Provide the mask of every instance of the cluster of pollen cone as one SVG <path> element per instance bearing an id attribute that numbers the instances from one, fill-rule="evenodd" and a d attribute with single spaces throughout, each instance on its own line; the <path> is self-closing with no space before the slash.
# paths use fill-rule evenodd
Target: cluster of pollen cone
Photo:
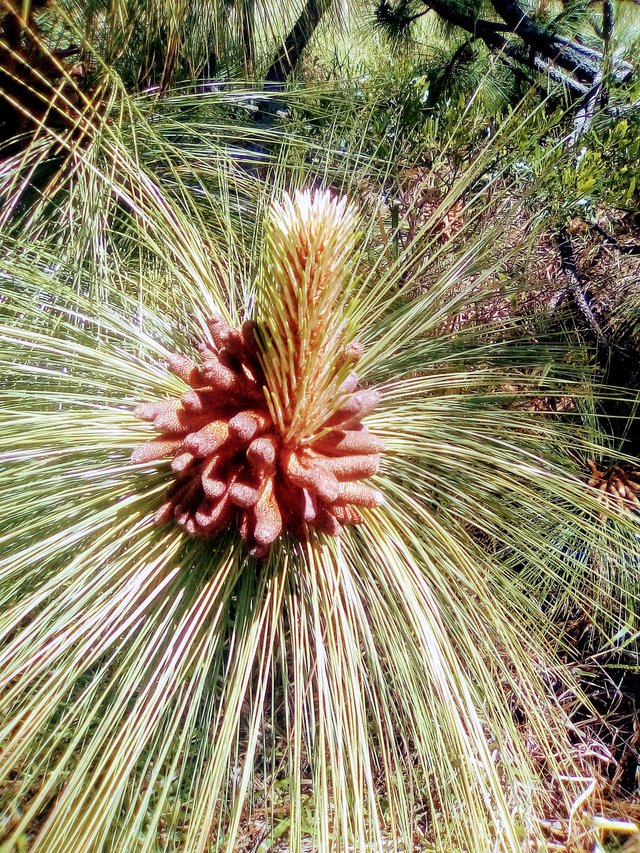
<path id="1" fill-rule="evenodd" d="M 307 524 L 336 535 L 344 524 L 356 524 L 362 520 L 358 507 L 374 507 L 381 502 L 381 494 L 361 481 L 378 471 L 383 444 L 360 422 L 378 403 L 378 393 L 372 389 L 359 390 L 355 372 L 341 385 L 342 404 L 315 435 L 284 442 L 270 415 L 263 390 L 264 380 L 250 321 L 239 330 L 231 329 L 220 317 L 208 321 L 214 345 L 201 344 L 199 364 L 179 354 L 170 359 L 169 369 L 191 387 L 180 399 L 144 404 L 135 411 L 137 416 L 152 423 L 162 435 L 135 449 L 132 461 L 145 462 L 170 456 L 176 479 L 156 517 L 157 523 L 173 519 L 193 535 L 212 536 L 235 524 L 255 556 L 262 556 L 284 530 L 298 536 L 304 536 Z M 353 345 L 344 357 L 355 359 L 359 351 Z"/>
<path id="2" fill-rule="evenodd" d="M 256 325 L 249 320 L 236 330 L 218 316 L 208 320 L 209 340 L 199 343 L 196 360 L 177 354 L 169 360 L 169 369 L 189 386 L 179 399 L 145 403 L 136 409 L 135 416 L 152 423 L 159 434 L 133 452 L 132 461 L 142 463 L 170 457 L 175 479 L 155 517 L 156 523 L 175 521 L 193 535 L 209 538 L 235 526 L 254 557 L 263 557 L 284 531 L 302 539 L 312 527 L 336 536 L 344 526 L 362 522 L 361 508 L 382 504 L 382 494 L 362 481 L 378 471 L 383 443 L 361 423 L 380 401 L 377 390 L 360 388 L 358 376 L 346 366 L 357 362 L 362 352 L 358 344 L 343 345 L 339 358 L 345 375 L 325 419 L 308 435 L 303 427 L 293 433 L 274 421 L 269 407 L 266 380 L 256 336 Z"/>
<path id="3" fill-rule="evenodd" d="M 589 486 L 598 490 L 602 500 L 610 506 L 623 511 L 640 511 L 640 471 L 626 468 L 616 464 L 605 470 L 600 469 L 594 461 L 588 459 L 587 463 L 590 473 Z"/>

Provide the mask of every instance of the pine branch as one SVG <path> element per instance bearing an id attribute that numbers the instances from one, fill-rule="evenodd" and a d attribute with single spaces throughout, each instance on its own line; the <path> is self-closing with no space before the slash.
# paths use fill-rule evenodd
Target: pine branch
<path id="1" fill-rule="evenodd" d="M 588 95 L 594 85 L 602 76 L 603 54 L 580 43 L 545 31 L 529 16 L 515 0 L 491 0 L 493 7 L 504 23 L 497 23 L 471 15 L 456 7 L 448 0 L 424 0 L 426 6 L 446 21 L 481 39 L 492 51 L 497 51 L 531 69 L 547 75 L 555 82 L 562 84 L 575 99 Z M 621 60 L 611 71 L 611 76 L 619 82 L 627 81 L 632 73 L 632 65 Z M 512 33 L 520 38 L 528 50 L 520 49 L 507 40 L 504 33 Z"/>
<path id="2" fill-rule="evenodd" d="M 491 0 L 494 9 L 516 34 L 530 47 L 585 82 L 592 82 L 599 70 L 602 54 L 573 41 L 548 33 L 529 17 L 516 0 Z"/>
<path id="3" fill-rule="evenodd" d="M 560 69 L 553 66 L 551 62 L 537 55 L 535 51 L 526 52 L 510 44 L 502 34 L 505 29 L 504 24 L 499 24 L 480 18 L 475 18 L 457 9 L 453 8 L 447 0 L 425 0 L 427 6 L 445 20 L 471 33 L 474 37 L 479 38 L 491 49 L 539 73 L 546 75 L 555 82 L 565 87 L 574 98 L 582 97 L 589 91 L 589 87 L 566 74 Z"/>

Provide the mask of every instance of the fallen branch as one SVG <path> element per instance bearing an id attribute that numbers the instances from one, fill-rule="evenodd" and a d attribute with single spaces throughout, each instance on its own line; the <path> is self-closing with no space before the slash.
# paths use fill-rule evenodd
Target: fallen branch
<path id="1" fill-rule="evenodd" d="M 573 246 L 570 235 L 564 226 L 556 235 L 556 240 L 560 253 L 562 268 L 565 274 L 568 286 L 567 291 L 576 309 L 585 321 L 599 343 L 609 350 L 610 344 L 595 316 L 586 294 L 584 284 L 577 268 Z"/>
<path id="2" fill-rule="evenodd" d="M 589 224 L 593 230 L 597 232 L 602 237 L 605 244 L 613 248 L 621 254 L 635 256 L 640 256 L 640 244 L 635 243 L 631 244 L 621 244 L 597 223 L 592 221 Z"/>

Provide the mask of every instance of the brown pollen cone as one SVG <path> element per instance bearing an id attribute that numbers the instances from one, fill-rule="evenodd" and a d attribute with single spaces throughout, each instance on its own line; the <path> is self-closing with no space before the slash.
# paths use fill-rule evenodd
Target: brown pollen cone
<path id="1" fill-rule="evenodd" d="M 379 393 L 373 389 L 361 389 L 353 371 L 340 387 L 340 405 L 313 434 L 284 438 L 270 415 L 263 389 L 266 384 L 254 336 L 254 324 L 247 320 L 240 330 L 232 329 L 218 316 L 208 321 L 213 343 L 200 344 L 198 363 L 180 354 L 170 358 L 169 369 L 190 387 L 179 399 L 141 404 L 134 415 L 153 424 L 160 434 L 133 451 L 132 462 L 145 463 L 171 456 L 175 480 L 154 518 L 158 524 L 174 520 L 193 536 L 212 537 L 235 525 L 254 556 L 264 557 L 272 544 L 284 531 L 304 539 L 310 526 L 336 536 L 344 525 L 361 523 L 360 508 L 381 505 L 382 494 L 362 481 L 378 471 L 383 444 L 361 421 L 379 403 Z M 356 362 L 362 349 L 352 344 L 344 348 L 344 359 Z"/>
<path id="2" fill-rule="evenodd" d="M 634 512 L 640 511 L 640 471 L 632 467 L 615 464 L 607 469 L 600 469 L 594 461 L 588 459 L 587 464 L 590 474 L 588 486 L 597 489 L 603 502 L 621 511 Z"/>

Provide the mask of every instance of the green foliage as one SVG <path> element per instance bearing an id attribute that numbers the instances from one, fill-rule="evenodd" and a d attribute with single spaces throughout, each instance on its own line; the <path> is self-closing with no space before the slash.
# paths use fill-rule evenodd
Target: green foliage
<path id="1" fill-rule="evenodd" d="M 0 180 L 3 246 L 0 262 L 0 639 L 0 785 L 6 850 L 230 850 L 262 831 L 261 851 L 283 838 L 296 851 L 311 837 L 318 849 L 408 849 L 517 851 L 546 843 L 542 820 L 551 814 L 575 830 L 592 807 L 583 795 L 591 764 L 577 761 L 568 708 L 584 701 L 556 653 L 566 644 L 561 621 L 577 614 L 610 643 L 637 635 L 637 518 L 605 504 L 588 484 L 587 460 L 628 460 L 603 432 L 601 408 L 614 393 L 595 385 L 584 349 L 513 315 L 493 318 L 491 308 L 499 297 L 516 304 L 520 288 L 503 278 L 510 252 L 503 232 L 524 207 L 564 215 L 585 197 L 634 199 L 631 171 L 638 136 L 630 121 L 595 127 L 578 170 L 563 147 L 567 124 L 561 110 L 509 111 L 488 122 L 486 94 L 499 76 L 483 48 L 458 42 L 460 79 L 429 105 L 440 62 L 408 60 L 373 80 L 317 84 L 281 96 L 289 112 L 270 127 L 252 121 L 258 93 L 237 85 L 196 92 L 190 85 L 134 97 L 125 90 L 136 81 L 199 73 L 220 9 L 123 3 L 88 7 L 93 57 L 116 61 L 116 70 L 103 68 L 101 97 L 82 114 L 82 135 L 44 133 L 4 165 Z M 174 524 L 158 528 L 149 522 L 174 477 L 165 461 L 132 465 L 130 452 L 152 435 L 133 413 L 136 403 L 179 396 L 185 387 L 165 366 L 171 352 L 193 354 L 214 311 L 238 322 L 282 301 L 273 276 L 264 275 L 264 213 L 283 190 L 310 186 L 346 194 L 360 211 L 358 268 L 339 296 L 365 349 L 358 373 L 381 390 L 382 402 L 366 423 L 387 445 L 375 484 L 387 501 L 337 539 L 316 533 L 301 542 L 284 535 L 264 562 L 249 558 L 234 531 L 212 540 L 193 540 Z M 427 167 L 438 202 L 416 225 L 389 203 L 416 160 Z M 443 239 L 439 221 L 460 201 L 460 229 Z M 570 397 L 575 405 L 567 414 L 542 404 Z M 608 168 L 600 183 L 588 186 L 597 165 Z M 273 361 L 286 373 L 285 350 Z M 479 70 L 488 86 L 472 89 Z M 287 246 L 276 247 L 284 269 Z M 220 36 L 231 56 L 234 40 Z"/>
<path id="2" fill-rule="evenodd" d="M 361 272 L 349 285 L 357 331 L 365 347 L 362 376 L 382 389 L 384 403 L 368 423 L 389 448 L 376 483 L 387 503 L 337 543 L 320 536 L 300 545 L 284 539 L 263 564 L 249 560 L 234 537 L 192 542 L 175 526 L 156 529 L 147 522 L 171 479 L 162 463 L 138 470 L 127 460 L 148 429 L 131 415 L 134 402 L 174 395 L 180 384 L 163 367 L 169 352 L 189 350 L 215 307 L 240 318 L 252 309 L 255 288 L 275 286 L 259 278 L 263 211 L 273 185 L 256 181 L 248 218 L 244 194 L 184 192 L 216 147 L 184 149 L 194 126 L 186 126 L 174 153 L 164 141 L 166 163 L 183 163 L 153 179 L 116 137 L 100 139 L 93 163 L 110 163 L 109 172 L 98 171 L 98 198 L 120 201 L 93 225 L 92 238 L 104 249 L 69 267 L 74 252 L 41 224 L 36 242 L 17 236 L 5 246 L 1 287 L 4 400 L 2 491 L 2 664 L 3 788 L 22 807 L 9 829 L 9 840 L 27 836 L 48 849 L 134 848 L 234 849 L 251 801 L 273 803 L 282 784 L 290 791 L 289 842 L 295 850 L 311 822 L 318 847 L 410 842 L 417 810 L 426 809 L 435 846 L 518 849 L 522 834 L 540 836 L 535 817 L 546 807 L 541 767 L 561 785 L 567 808 L 580 791 L 563 715 L 540 674 L 556 664 L 544 637 L 550 630 L 531 592 L 552 588 L 591 608 L 589 565 L 583 565 L 580 587 L 571 580 L 576 558 L 562 549 L 567 530 L 592 541 L 600 506 L 580 478 L 571 453 L 591 440 L 578 429 L 512 406 L 515 399 L 582 388 L 581 370 L 566 369 L 561 352 L 479 327 L 452 337 L 449 323 L 458 310 L 490 293 L 498 219 L 445 248 L 446 266 L 417 238 L 393 264 L 373 227 L 365 226 Z M 317 181 L 321 173 L 296 172 L 298 143 L 293 138 L 287 183 Z M 519 719 L 538 745 L 544 765 L 532 760 Z M 521 591 L 514 569 L 546 582 Z M 138 123 L 136 142 L 153 131 Z M 69 196 L 79 218 L 83 198 Z M 487 736 L 500 746 L 497 758 L 489 750 Z M 517 693 L 519 717 L 509 709 Z"/>
<path id="3" fill-rule="evenodd" d="M 619 209 L 635 210 L 640 200 L 638 184 L 637 165 L 640 158 L 640 119 L 632 116 L 605 123 L 601 131 L 597 130 L 586 139 L 586 150 L 576 173 L 576 192 L 593 200 L 594 204 L 610 204 Z"/>

